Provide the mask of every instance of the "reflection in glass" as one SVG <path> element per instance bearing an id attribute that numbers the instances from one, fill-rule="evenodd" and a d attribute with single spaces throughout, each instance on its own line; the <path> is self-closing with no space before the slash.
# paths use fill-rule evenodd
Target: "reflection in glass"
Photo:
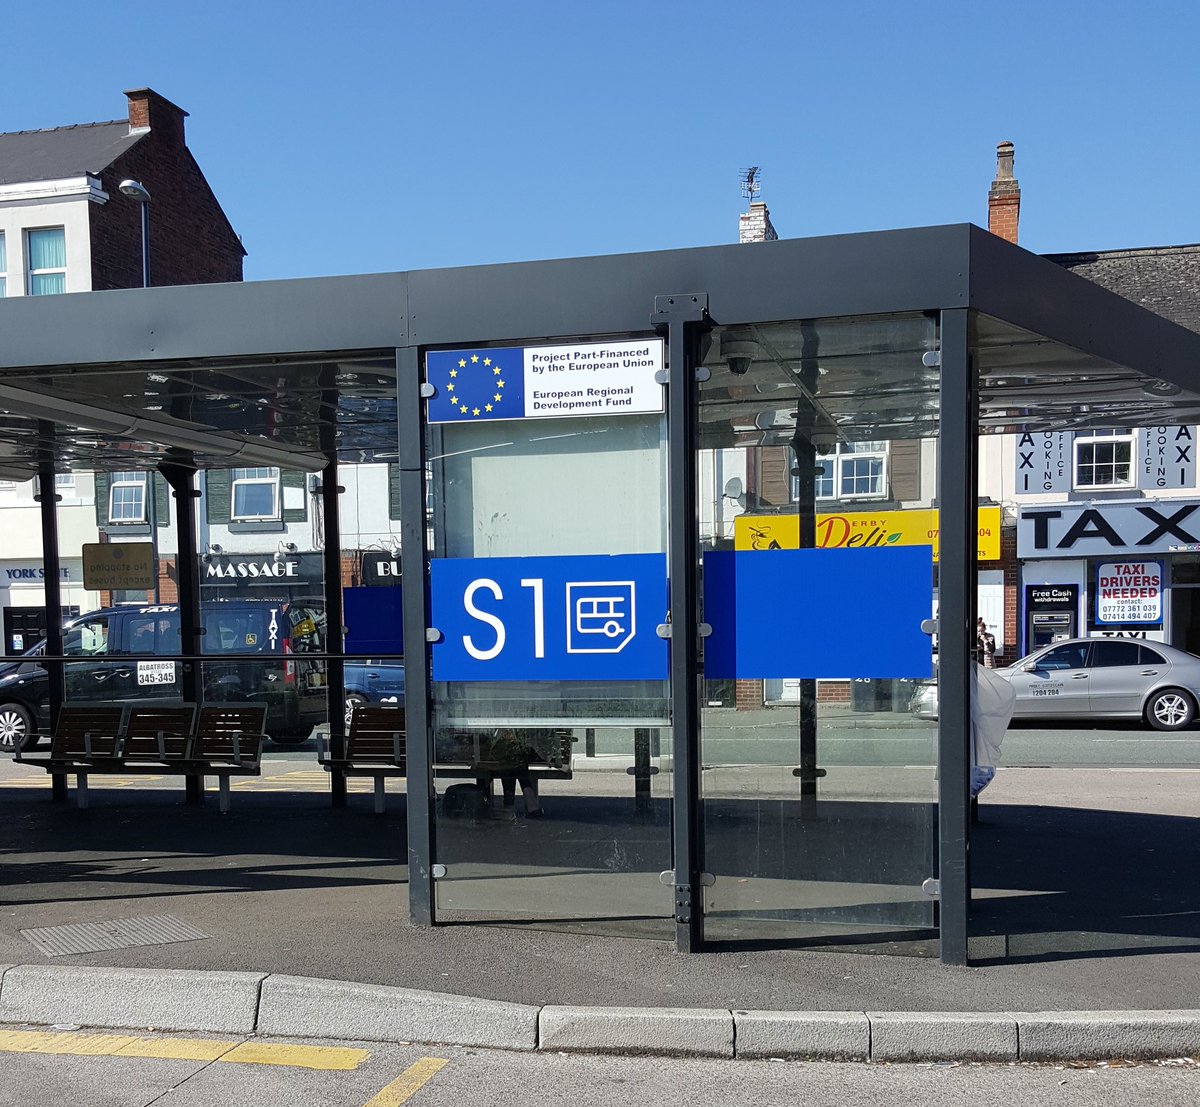
<path id="1" fill-rule="evenodd" d="M 705 891 L 705 935 L 710 940 L 798 940 L 814 944 L 841 943 L 927 952 L 934 907 L 920 885 L 934 870 L 935 727 L 910 715 L 907 703 L 916 681 L 890 678 L 886 657 L 871 657 L 872 623 L 889 619 L 887 609 L 852 625 L 811 625 L 803 611 L 782 606 L 768 613 L 758 633 L 782 644 L 796 634 L 808 641 L 861 639 L 862 670 L 816 681 L 811 673 L 747 675 L 705 692 L 701 737 L 705 864 L 715 881 Z M 936 469 L 938 370 L 924 365 L 922 354 L 937 347 L 932 320 L 916 315 L 717 328 L 705 361 L 712 375 L 700 385 L 700 548 L 758 551 L 748 556 L 769 558 L 776 549 L 928 543 L 927 526 L 907 525 L 906 510 L 931 508 Z M 929 580 L 921 610 L 933 608 Z"/>

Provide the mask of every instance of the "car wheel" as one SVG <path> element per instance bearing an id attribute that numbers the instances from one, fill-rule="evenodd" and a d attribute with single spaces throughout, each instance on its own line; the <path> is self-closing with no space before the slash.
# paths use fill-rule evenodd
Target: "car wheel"
<path id="1" fill-rule="evenodd" d="M 1167 731 L 1179 730 L 1188 726 L 1195 718 L 1196 710 L 1195 702 L 1190 694 L 1180 689 L 1169 688 L 1153 693 L 1146 706 L 1145 716 L 1149 725 L 1156 730 Z"/>
<path id="2" fill-rule="evenodd" d="M 351 721 L 351 717 L 356 706 L 367 702 L 364 696 L 354 693 L 350 693 L 345 696 L 345 725 L 348 731 Z"/>
<path id="3" fill-rule="evenodd" d="M 18 748 L 25 750 L 35 748 L 39 737 L 30 712 L 19 704 L 7 703 L 0 706 L 0 752 L 12 755 Z"/>

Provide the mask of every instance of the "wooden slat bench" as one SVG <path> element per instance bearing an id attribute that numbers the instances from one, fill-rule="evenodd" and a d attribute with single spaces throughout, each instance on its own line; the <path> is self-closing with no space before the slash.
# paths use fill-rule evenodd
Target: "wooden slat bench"
<path id="1" fill-rule="evenodd" d="M 218 777 L 221 811 L 230 810 L 229 778 L 233 775 L 259 775 L 267 709 L 263 704 L 218 704 L 197 708 L 195 704 L 160 706 L 64 705 L 52 738 L 50 756 L 18 758 L 21 762 L 43 767 L 55 777 L 55 798 L 65 798 L 66 776 L 76 776 L 76 804 L 83 809 L 88 805 L 88 777 L 94 775 L 179 775 L 187 782 L 189 800 L 202 798 L 205 775 Z"/>
<path id="2" fill-rule="evenodd" d="M 266 705 L 223 703 L 202 706 L 196 723 L 187 770 L 199 778 L 199 786 L 202 794 L 204 776 L 216 776 L 218 780 L 220 810 L 227 813 L 230 808 L 230 776 L 260 776 L 266 721 Z"/>
<path id="3" fill-rule="evenodd" d="M 81 809 L 88 806 L 88 780 L 91 775 L 160 774 L 166 772 L 186 773 L 186 757 L 196 711 L 195 705 L 181 705 L 163 707 L 98 705 L 66 705 L 61 709 L 48 757 L 19 758 L 24 763 L 43 766 L 54 778 L 55 798 L 65 798 L 65 781 L 68 774 L 76 777 L 76 802 Z"/>
<path id="4" fill-rule="evenodd" d="M 346 735 L 344 756 L 335 759 L 328 753 L 324 737 L 319 740 L 318 761 L 327 772 L 351 776 L 371 776 L 374 781 L 374 811 L 379 814 L 385 810 L 385 781 L 387 777 L 403 777 L 407 775 L 405 717 L 404 708 L 399 704 L 359 704 L 354 705 Z"/>

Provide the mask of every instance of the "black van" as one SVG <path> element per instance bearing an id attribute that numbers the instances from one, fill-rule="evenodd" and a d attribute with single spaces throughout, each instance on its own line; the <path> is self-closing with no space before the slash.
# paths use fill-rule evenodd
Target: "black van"
<path id="1" fill-rule="evenodd" d="M 326 663 L 303 655 L 323 652 L 325 618 L 319 608 L 283 602 L 228 601 L 203 606 L 203 702 L 266 702 L 268 734 L 274 742 L 285 745 L 303 742 L 316 724 L 326 719 Z M 182 662 L 154 657 L 182 653 L 178 605 L 109 608 L 73 618 L 63 625 L 63 649 L 67 702 L 181 702 Z M 0 665 L 0 752 L 33 748 L 49 726 L 47 669 L 42 661 L 44 642 L 16 660 Z M 244 657 L 221 660 L 222 654 L 263 655 L 263 660 Z"/>

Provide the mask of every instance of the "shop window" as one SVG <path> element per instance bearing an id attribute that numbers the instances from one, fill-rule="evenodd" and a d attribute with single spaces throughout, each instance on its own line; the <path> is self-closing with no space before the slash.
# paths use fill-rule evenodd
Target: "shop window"
<path id="1" fill-rule="evenodd" d="M 64 227 L 31 230 L 26 232 L 28 267 L 29 296 L 66 293 L 66 260 Z"/>
<path id="2" fill-rule="evenodd" d="M 853 500 L 886 498 L 888 490 L 888 444 L 884 442 L 840 442 L 823 453 L 819 453 L 816 460 L 815 495 L 818 500 Z M 800 478 L 793 476 L 792 487 L 793 501 L 800 498 Z"/>
<path id="3" fill-rule="evenodd" d="M 1133 431 L 1127 427 L 1076 434 L 1074 441 L 1074 486 L 1077 490 L 1126 488 L 1133 487 L 1135 443 Z"/>
<path id="4" fill-rule="evenodd" d="M 110 481 L 108 521 L 113 524 L 126 523 L 146 523 L 147 484 L 145 473 L 130 471 L 113 473 Z"/>
<path id="5" fill-rule="evenodd" d="M 274 466 L 232 469 L 231 521 L 242 522 L 276 521 L 280 518 L 280 470 Z"/>

